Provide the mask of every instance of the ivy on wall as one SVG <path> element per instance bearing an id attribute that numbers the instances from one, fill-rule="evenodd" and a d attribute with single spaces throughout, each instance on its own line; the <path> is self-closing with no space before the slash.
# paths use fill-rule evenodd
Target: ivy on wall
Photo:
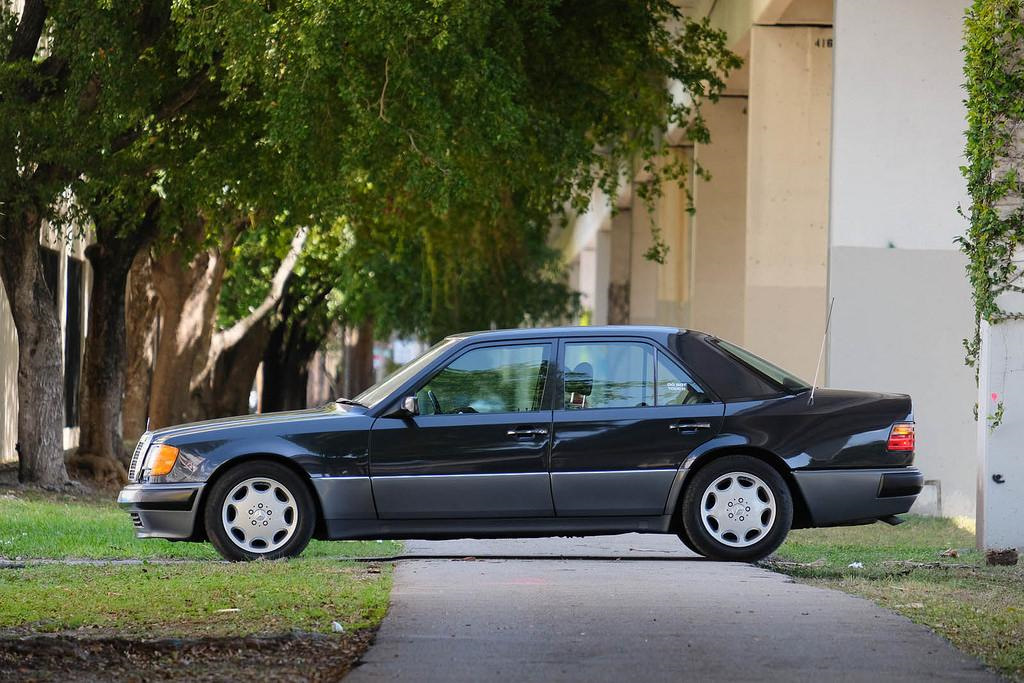
<path id="1" fill-rule="evenodd" d="M 1004 293 L 1024 293 L 1024 272 L 1014 260 L 1016 254 L 1024 254 L 1024 175 L 1021 163 L 1024 158 L 1024 0 L 974 0 L 965 17 L 964 43 L 967 101 L 966 165 L 962 169 L 971 199 L 968 231 L 956 240 L 969 261 L 967 266 L 976 312 L 976 324 L 973 338 L 965 341 L 967 364 L 975 367 L 980 347 L 979 325 L 982 320 L 993 324 L 1012 319 L 1024 319 L 1024 314 L 1002 310 L 997 300 Z"/>

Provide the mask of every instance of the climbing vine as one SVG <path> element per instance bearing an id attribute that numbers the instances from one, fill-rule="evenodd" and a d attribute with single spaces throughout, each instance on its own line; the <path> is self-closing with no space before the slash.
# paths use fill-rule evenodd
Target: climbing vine
<path id="1" fill-rule="evenodd" d="M 968 269 L 976 312 L 976 323 L 973 338 L 964 341 L 967 365 L 976 366 L 980 344 L 980 324 L 982 320 L 992 324 L 1013 319 L 1024 319 L 1024 313 L 1003 310 L 998 300 L 1006 293 L 1024 293 L 1020 255 L 1024 239 L 1024 180 L 1021 176 L 1021 163 L 1024 155 L 1024 0 L 975 0 L 965 16 L 965 85 L 967 92 L 966 164 L 962 169 L 971 199 L 968 231 L 956 240 L 968 259 Z"/>

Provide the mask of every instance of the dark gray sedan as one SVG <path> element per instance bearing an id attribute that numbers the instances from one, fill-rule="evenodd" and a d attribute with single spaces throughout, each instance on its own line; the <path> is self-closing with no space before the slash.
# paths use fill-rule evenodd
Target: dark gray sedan
<path id="1" fill-rule="evenodd" d="M 910 398 L 904 395 L 818 389 L 733 344 L 702 333 L 662 327 L 587 327 L 494 331 L 449 337 L 363 394 L 309 410 L 215 420 L 146 432 L 135 450 L 128 484 L 118 501 L 131 515 L 138 536 L 210 542 L 228 559 L 280 558 L 300 554 L 311 538 L 334 539 L 497 537 L 613 534 L 629 532 L 671 533 L 702 555 L 721 560 L 756 560 L 775 550 L 791 528 L 899 521 L 894 515 L 908 511 L 922 487 L 923 477 L 914 466 L 914 425 Z"/>

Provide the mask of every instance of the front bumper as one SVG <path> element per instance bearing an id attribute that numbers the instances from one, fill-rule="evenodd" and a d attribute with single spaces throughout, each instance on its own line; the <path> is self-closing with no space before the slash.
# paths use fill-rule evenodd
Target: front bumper
<path id="1" fill-rule="evenodd" d="M 175 484 L 135 484 L 127 486 L 118 494 L 118 506 L 130 513 L 138 538 L 161 538 L 177 540 L 185 540 L 193 538 L 196 532 L 196 522 L 203 483 Z"/>
<path id="2" fill-rule="evenodd" d="M 792 473 L 807 505 L 813 526 L 831 526 L 871 520 L 908 512 L 923 487 L 924 477 L 918 469 L 913 467 L 891 468 L 803 470 L 796 470 Z"/>

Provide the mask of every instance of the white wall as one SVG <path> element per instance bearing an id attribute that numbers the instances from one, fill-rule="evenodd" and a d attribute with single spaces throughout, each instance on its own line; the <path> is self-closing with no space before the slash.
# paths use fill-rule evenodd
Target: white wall
<path id="1" fill-rule="evenodd" d="M 947 515 L 974 515 L 975 488 L 975 424 L 972 413 L 976 392 L 973 370 L 964 365 L 961 341 L 972 334 L 973 316 L 963 259 L 952 240 L 966 228 L 956 206 L 969 204 L 961 171 L 965 124 L 962 87 L 962 19 L 968 0 L 836 0 L 829 251 L 829 294 L 836 299 L 829 345 L 828 384 L 838 387 L 896 391 L 912 394 L 918 428 L 918 463 L 928 479 L 941 481 L 942 507 L 929 510 Z M 922 498 L 933 502 L 935 490 Z"/>

